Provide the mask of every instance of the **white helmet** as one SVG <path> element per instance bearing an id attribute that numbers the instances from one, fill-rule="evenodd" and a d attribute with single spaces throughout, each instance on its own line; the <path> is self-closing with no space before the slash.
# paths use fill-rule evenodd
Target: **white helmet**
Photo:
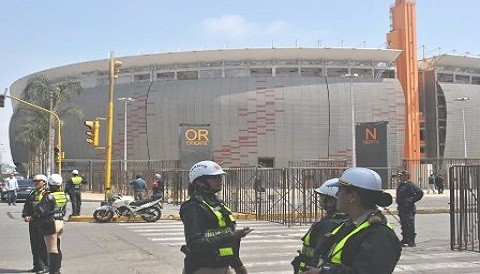
<path id="1" fill-rule="evenodd" d="M 50 185 L 57 186 L 61 186 L 61 185 L 63 181 L 62 176 L 59 174 L 54 174 L 50 175 L 48 182 Z"/>
<path id="2" fill-rule="evenodd" d="M 202 176 L 209 175 L 221 175 L 226 173 L 218 164 L 212 161 L 202 161 L 193 165 L 189 172 L 189 179 L 191 183 L 196 179 Z"/>
<path id="3" fill-rule="evenodd" d="M 72 170 L 72 174 L 77 175 L 79 174 L 78 170 Z"/>
<path id="4" fill-rule="evenodd" d="M 160 174 L 156 174 L 155 173 L 154 178 L 158 179 L 162 177 L 161 176 Z"/>
<path id="5" fill-rule="evenodd" d="M 353 167 L 355 168 L 350 168 L 345 171 L 339 179 L 339 182 L 335 186 L 345 185 L 349 185 L 364 189 L 376 191 L 381 191 L 382 181 L 381 183 L 381 178 L 378 173 L 370 169 L 359 167 Z"/>
<path id="6" fill-rule="evenodd" d="M 36 175 L 33 177 L 33 181 L 42 181 L 47 182 L 48 180 L 46 176 L 42 174 L 38 174 L 40 175 Z"/>
<path id="7" fill-rule="evenodd" d="M 321 194 L 322 194 L 336 198 L 336 194 L 338 191 L 338 186 L 331 186 L 334 184 L 338 183 L 339 178 L 333 178 L 326 181 L 319 187 L 314 190 L 316 193 Z"/>

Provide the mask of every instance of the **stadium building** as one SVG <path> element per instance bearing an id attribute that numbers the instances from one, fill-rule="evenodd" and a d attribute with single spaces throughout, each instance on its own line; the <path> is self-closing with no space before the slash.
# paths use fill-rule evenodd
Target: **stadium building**
<path id="1" fill-rule="evenodd" d="M 226 166 L 245 166 L 258 165 L 284 168 L 295 162 L 318 160 L 343 160 L 350 164 L 355 161 L 364 166 L 401 166 L 404 135 L 405 106 L 402 88 L 396 76 L 394 61 L 402 51 L 383 49 L 311 48 L 268 48 L 197 51 L 133 56 L 116 58 L 123 62 L 115 88 L 115 98 L 130 97 L 136 100 L 127 104 L 127 135 L 124 134 L 124 102 L 115 100 L 113 151 L 113 160 L 123 160 L 125 138 L 128 144 L 128 160 L 180 160 L 185 168 L 198 155 L 221 162 Z M 52 80 L 77 79 L 85 90 L 73 102 L 84 109 L 85 119 L 65 117 L 62 131 L 63 148 L 67 159 L 104 159 L 104 150 L 95 150 L 86 143 L 84 121 L 106 116 L 108 97 L 108 60 L 98 60 L 54 68 L 29 75 L 14 82 L 10 90 L 13 96 L 20 96 L 29 78 L 42 75 Z M 28 161 L 26 150 L 15 143 L 14 133 L 21 118 L 15 114 L 11 121 L 10 138 L 15 163 Z M 472 93 L 480 87 L 464 83 L 462 87 L 473 87 L 468 89 Z M 101 120 L 101 140 L 105 139 L 105 124 Z M 458 136 L 458 125 L 452 125 L 453 136 Z M 449 142 L 440 140 L 438 147 Z M 458 152 L 445 147 L 445 151 Z M 442 121 L 437 112 L 438 124 Z M 479 81 L 472 76 L 471 81 Z"/>

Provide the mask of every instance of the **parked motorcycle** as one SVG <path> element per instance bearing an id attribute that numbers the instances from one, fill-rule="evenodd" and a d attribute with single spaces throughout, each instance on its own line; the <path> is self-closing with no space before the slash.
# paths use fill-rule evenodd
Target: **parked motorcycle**
<path id="1" fill-rule="evenodd" d="M 103 201 L 100 207 L 95 210 L 92 217 L 98 222 L 109 222 L 115 215 L 119 216 L 125 216 L 130 219 L 139 216 L 146 222 L 155 222 L 161 218 L 161 210 L 163 207 L 163 198 L 156 196 L 149 198 L 135 201 L 132 196 L 123 196 L 120 194 L 112 194 L 108 199 L 108 201 Z"/>

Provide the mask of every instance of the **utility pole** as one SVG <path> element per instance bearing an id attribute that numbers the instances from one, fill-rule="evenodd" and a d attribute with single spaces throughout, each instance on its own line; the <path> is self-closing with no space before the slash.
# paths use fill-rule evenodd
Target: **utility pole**
<path id="1" fill-rule="evenodd" d="M 123 97 L 119 98 L 116 99 L 124 103 L 124 152 L 124 159 L 123 170 L 125 173 L 126 175 L 127 169 L 127 138 L 128 140 L 127 135 L 127 105 L 130 101 L 131 102 L 135 101 L 135 99 L 128 97 L 129 98 Z"/>
<path id="2" fill-rule="evenodd" d="M 115 81 L 118 77 L 119 70 L 123 62 L 114 60 L 114 52 L 112 51 L 110 52 L 109 71 L 109 98 L 107 110 L 107 132 L 106 147 L 105 149 L 106 153 L 105 174 L 105 200 L 108 200 L 108 196 L 110 191 L 111 179 L 111 168 L 112 154 L 113 132 L 113 102 Z"/>
<path id="3" fill-rule="evenodd" d="M 463 134 L 463 141 L 464 153 L 463 155 L 466 162 L 467 156 L 467 149 L 466 134 L 466 130 L 465 111 L 465 102 L 471 99 L 468 97 L 458 97 L 460 98 L 455 98 L 454 101 L 462 102 L 462 116 Z"/>

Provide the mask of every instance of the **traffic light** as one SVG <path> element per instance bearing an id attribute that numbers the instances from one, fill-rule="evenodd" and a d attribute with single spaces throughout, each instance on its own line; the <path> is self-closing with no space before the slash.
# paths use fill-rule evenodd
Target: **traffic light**
<path id="1" fill-rule="evenodd" d="M 119 75 L 120 67 L 122 66 L 122 62 L 117 60 L 114 60 L 113 63 L 113 69 L 112 67 L 113 77 L 114 79 L 118 79 Z"/>
<path id="2" fill-rule="evenodd" d="M 5 104 L 5 95 L 0 95 L 0 108 L 3 108 Z"/>
<path id="3" fill-rule="evenodd" d="M 85 121 L 85 125 L 90 129 L 86 132 L 88 138 L 87 138 L 86 142 L 91 145 L 96 147 L 97 146 L 99 145 L 99 130 L 100 126 L 99 121 Z"/>

